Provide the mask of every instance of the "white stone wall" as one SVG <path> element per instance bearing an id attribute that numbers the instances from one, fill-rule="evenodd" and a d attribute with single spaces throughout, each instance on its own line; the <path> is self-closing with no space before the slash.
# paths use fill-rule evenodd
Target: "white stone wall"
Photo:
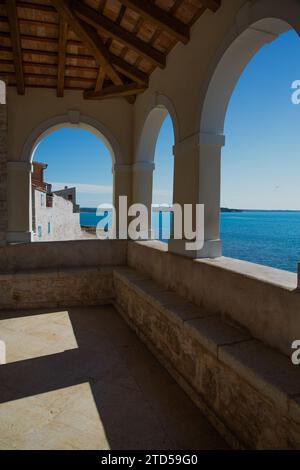
<path id="1" fill-rule="evenodd" d="M 82 238 L 82 234 L 80 224 L 80 213 L 73 213 L 73 203 L 68 201 L 63 198 L 56 195 L 53 196 L 53 203 L 52 207 L 46 207 L 46 196 L 45 192 L 35 189 L 34 189 L 32 194 L 33 214 L 33 241 L 49 241 L 72 240 Z"/>

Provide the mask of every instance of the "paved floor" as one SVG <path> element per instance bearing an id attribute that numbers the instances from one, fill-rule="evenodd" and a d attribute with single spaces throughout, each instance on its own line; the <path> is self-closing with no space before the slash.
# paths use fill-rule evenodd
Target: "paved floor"
<path id="1" fill-rule="evenodd" d="M 6 354 L 0 346 L 0 361 L 7 363 L 0 365 L 0 449 L 198 449 L 225 449 L 226 445 L 190 400 L 129 328 L 112 307 L 98 307 L 46 312 L 41 311 L 0 313 L 0 339 L 6 343 Z"/>

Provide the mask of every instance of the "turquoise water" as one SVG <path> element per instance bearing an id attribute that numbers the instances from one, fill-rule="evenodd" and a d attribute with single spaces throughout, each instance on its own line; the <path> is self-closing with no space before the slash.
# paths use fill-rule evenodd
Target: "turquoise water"
<path id="1" fill-rule="evenodd" d="M 223 213 L 221 216 L 221 236 L 223 243 L 223 252 L 224 256 L 240 259 L 293 272 L 297 272 L 297 263 L 300 262 L 300 212 L 243 212 L 241 213 Z"/>
<path id="2" fill-rule="evenodd" d="M 297 272 L 297 263 L 300 262 L 300 212 L 249 212 L 245 211 L 240 213 L 221 213 L 221 236 L 223 243 L 223 255 L 229 257 L 248 261 L 293 272 Z M 153 225 L 156 237 L 166 240 L 169 238 L 170 216 L 168 213 L 163 213 L 163 223 L 162 232 L 159 237 L 159 216 L 157 212 L 153 214 Z M 81 224 L 95 226 L 100 219 L 93 213 L 81 213 Z M 103 221 L 103 225 L 109 222 L 110 216 Z"/>

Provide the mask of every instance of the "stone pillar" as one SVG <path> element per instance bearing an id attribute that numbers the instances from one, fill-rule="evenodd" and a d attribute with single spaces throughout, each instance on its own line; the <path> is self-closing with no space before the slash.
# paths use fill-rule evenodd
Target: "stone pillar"
<path id="1" fill-rule="evenodd" d="M 197 134 L 174 146 L 174 193 L 173 200 L 174 204 L 180 204 L 183 209 L 184 204 L 204 204 L 204 246 L 201 250 L 195 251 L 186 251 L 186 240 L 175 240 L 171 239 L 169 243 L 169 250 L 172 252 L 185 255 L 194 258 L 215 258 L 222 255 L 222 246 L 220 238 L 220 164 L 221 150 L 224 143 L 224 136 L 220 135 L 202 134 Z"/>
<path id="2" fill-rule="evenodd" d="M 155 168 L 155 164 L 148 162 L 138 162 L 133 165 L 133 203 L 138 203 L 143 204 L 147 207 L 148 211 L 148 224 L 149 238 L 151 238 L 152 230 L 152 203 L 153 181 L 153 172 Z"/>
<path id="3" fill-rule="evenodd" d="M 119 208 L 119 196 L 127 196 L 127 200 L 128 208 L 131 204 L 132 198 L 132 165 L 115 164 L 113 168 L 113 204 L 117 212 L 116 229 L 117 236 L 119 236 L 119 222 L 118 218 Z"/>
<path id="4" fill-rule="evenodd" d="M 0 246 L 6 244 L 7 220 L 7 162 L 8 154 L 7 131 L 7 117 L 6 92 L 5 85 L 3 82 L 0 91 L 1 96 L 0 97 Z"/>
<path id="5" fill-rule="evenodd" d="M 11 161 L 7 163 L 8 177 L 8 227 L 7 240 L 10 242 L 27 242 L 31 241 L 32 222 L 31 189 L 31 170 L 32 166 L 30 162 L 15 161 Z"/>

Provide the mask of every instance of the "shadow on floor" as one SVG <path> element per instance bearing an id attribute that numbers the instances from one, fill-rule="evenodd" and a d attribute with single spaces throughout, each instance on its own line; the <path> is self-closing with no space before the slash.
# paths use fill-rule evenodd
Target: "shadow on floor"
<path id="1" fill-rule="evenodd" d="M 74 308 L 63 311 L 40 311 L 12 312 L 0 315 L 0 339 L 6 341 L 8 363 L 0 366 L 0 449 L 7 449 L 153 449 L 158 450 L 171 449 L 226 449 L 226 445 L 197 408 L 129 328 L 112 306 L 91 308 Z"/>

